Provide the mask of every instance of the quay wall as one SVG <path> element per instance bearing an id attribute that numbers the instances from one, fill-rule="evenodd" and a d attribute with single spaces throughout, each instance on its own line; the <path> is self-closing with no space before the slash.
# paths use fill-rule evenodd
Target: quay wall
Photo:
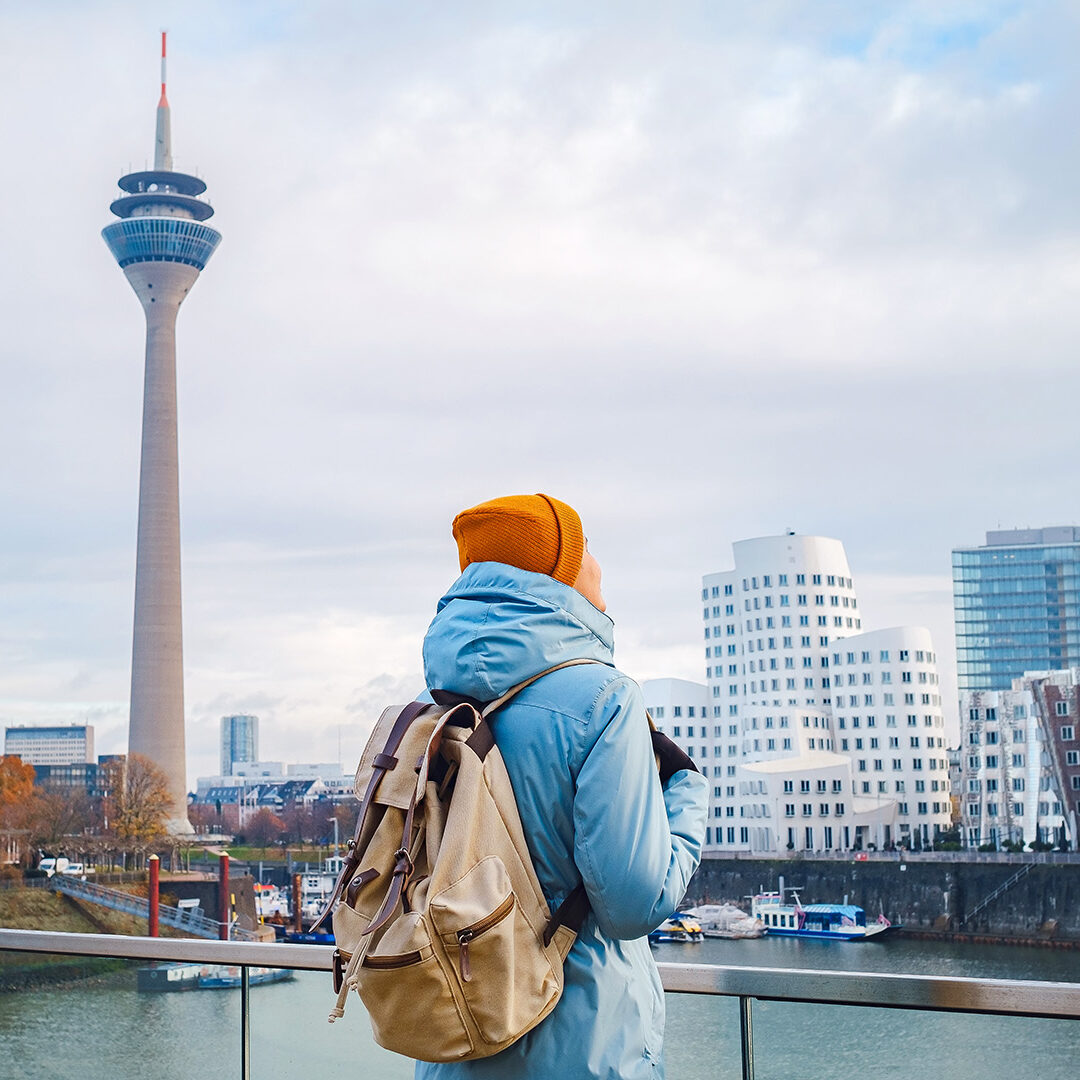
<path id="1" fill-rule="evenodd" d="M 686 895 L 688 904 L 734 902 L 748 908 L 747 897 L 760 890 L 776 890 L 779 877 L 784 876 L 786 886 L 799 888 L 802 903 L 841 902 L 846 894 L 850 903 L 863 907 L 870 919 L 882 912 L 894 923 L 901 923 L 908 931 L 1007 940 L 1038 940 L 1080 943 L 1080 863 L 1036 865 L 985 908 L 969 918 L 976 907 L 1022 868 L 1016 863 L 882 860 L 862 862 L 805 858 L 786 860 L 705 858 L 692 879 Z"/>

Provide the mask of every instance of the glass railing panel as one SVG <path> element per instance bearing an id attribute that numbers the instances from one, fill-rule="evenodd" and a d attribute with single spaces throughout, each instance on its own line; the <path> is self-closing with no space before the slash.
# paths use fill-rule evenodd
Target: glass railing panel
<path id="1" fill-rule="evenodd" d="M 776 1002 L 753 1002 L 753 1016 L 756 1080 L 864 1080 L 868 1077 L 946 1077 L 950 1080 L 977 1080 L 1038 1075 L 1039 1080 L 1074 1080 L 1080 1056 L 1080 1023 L 1064 1019 L 1037 1019 L 957 1013 L 937 1013 L 867 1007 Z"/>
<path id="2" fill-rule="evenodd" d="M 365 1080 L 412 1080 L 413 1063 L 380 1047 L 374 1041 L 367 1016 L 358 995 L 350 994 L 344 1017 L 332 1025 L 326 1019 L 335 1001 L 330 972 L 295 971 L 287 981 L 252 986 L 250 991 L 251 1077 L 293 1076 L 298 1077 L 361 1077 Z"/>
<path id="3" fill-rule="evenodd" d="M 288 1075 L 331 1075 L 341 1070 L 343 1062 L 362 1063 L 363 1080 L 410 1080 L 413 1074 L 412 1061 L 377 1046 L 362 1002 L 355 993 L 349 996 L 344 1017 L 331 1026 L 326 1018 L 334 1001 L 330 973 L 298 971 L 286 982 L 251 986 L 251 1076 Z M 738 1000 L 704 995 L 666 994 L 667 1024 L 664 1054 L 668 1075 L 683 1080 L 737 1080 L 741 1076 Z"/>
<path id="4" fill-rule="evenodd" d="M 667 1018 L 664 1055 L 667 1076 L 676 1080 L 739 1080 L 741 1073 L 739 1014 L 738 999 L 696 994 L 665 994 Z"/>
<path id="5" fill-rule="evenodd" d="M 38 953 L 0 952 L 0 1076 L 16 1080 L 85 1080 L 90 1077 L 114 1080 L 185 1080 L 237 1080 L 240 1063 L 240 1015 L 238 995 L 224 998 L 210 993 L 158 993 L 139 989 L 139 971 L 153 967 L 149 962 Z"/>

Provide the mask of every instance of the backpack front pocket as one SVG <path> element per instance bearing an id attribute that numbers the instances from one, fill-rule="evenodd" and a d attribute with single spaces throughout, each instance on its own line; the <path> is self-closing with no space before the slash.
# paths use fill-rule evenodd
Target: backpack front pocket
<path id="1" fill-rule="evenodd" d="M 359 971 L 358 990 L 370 1017 L 378 1042 L 386 1048 L 411 1057 L 431 1061 L 457 1061 L 472 1053 L 474 1045 L 454 997 L 445 969 L 432 945 L 422 918 L 416 915 L 407 915 L 397 921 L 365 957 Z"/>
<path id="2" fill-rule="evenodd" d="M 483 1040 L 492 1044 L 506 1043 L 530 1028 L 559 994 L 558 980 L 542 950 L 537 947 L 537 933 L 525 917 L 511 887 L 509 877 L 501 861 L 495 855 L 480 861 L 461 879 L 431 899 L 429 911 L 444 950 L 453 967 L 463 999 Z"/>

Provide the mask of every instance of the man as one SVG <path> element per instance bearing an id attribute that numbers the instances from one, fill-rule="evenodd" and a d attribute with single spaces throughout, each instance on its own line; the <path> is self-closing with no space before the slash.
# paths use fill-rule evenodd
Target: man
<path id="1" fill-rule="evenodd" d="M 487 702 L 533 675 L 567 660 L 583 658 L 599 662 L 555 670 L 525 689 L 493 717 L 494 734 L 509 773 L 532 860 L 552 912 L 583 881 L 591 910 L 565 963 L 565 992 L 553 1012 L 522 1039 L 493 1057 L 457 1064 L 417 1063 L 416 1077 L 432 1080 L 496 1077 L 500 1080 L 662 1077 L 663 989 L 645 936 L 675 910 L 699 861 L 707 814 L 707 785 L 690 759 L 667 738 L 650 730 L 639 686 L 613 667 L 613 622 L 605 613 L 599 564 L 588 550 L 577 512 L 546 494 L 498 498 L 461 512 L 452 523 L 463 573 L 440 602 L 423 647 L 426 685 Z"/>

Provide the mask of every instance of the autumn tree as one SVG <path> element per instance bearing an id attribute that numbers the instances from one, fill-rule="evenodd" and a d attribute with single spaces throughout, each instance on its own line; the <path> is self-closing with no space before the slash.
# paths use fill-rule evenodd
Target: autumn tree
<path id="1" fill-rule="evenodd" d="M 119 839 L 146 843 L 166 835 L 166 825 L 172 805 L 168 779 L 156 764 L 142 755 L 132 753 L 122 760 L 110 762 L 107 766 L 106 788 L 108 792 L 103 810 L 106 825 Z"/>
<path id="2" fill-rule="evenodd" d="M 280 817 L 267 807 L 261 807 L 246 824 L 244 831 L 248 842 L 261 847 L 264 855 L 268 845 L 283 836 L 287 829 L 286 822 Z"/>
<path id="3" fill-rule="evenodd" d="M 18 755 L 4 755 L 0 760 L 0 827 L 16 827 L 20 813 L 33 796 L 35 772 L 33 766 L 23 762 Z"/>

